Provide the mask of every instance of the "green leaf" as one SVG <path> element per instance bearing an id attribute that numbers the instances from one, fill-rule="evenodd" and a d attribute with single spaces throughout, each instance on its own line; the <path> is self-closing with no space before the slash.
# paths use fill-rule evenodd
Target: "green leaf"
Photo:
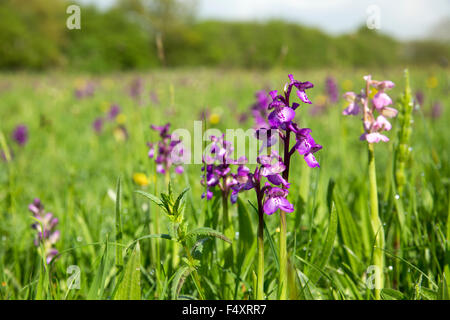
<path id="1" fill-rule="evenodd" d="M 172 299 L 177 299 L 182 287 L 185 282 L 186 279 L 192 271 L 192 268 L 188 266 L 181 266 L 177 271 L 173 279 L 172 285 L 171 296 L 172 294 Z"/>
<path id="2" fill-rule="evenodd" d="M 115 232 L 116 230 L 115 240 L 118 245 L 116 245 L 116 266 L 120 269 L 123 265 L 123 258 L 122 249 L 123 249 L 120 245 L 122 242 L 123 233 L 122 235 L 121 209 L 121 198 L 122 194 L 121 183 L 121 179 L 119 176 L 117 183 L 116 195 L 115 212 Z"/>
<path id="3" fill-rule="evenodd" d="M 240 276 L 242 279 L 246 278 L 247 274 L 251 267 L 257 252 L 257 242 L 258 241 L 254 240 L 252 245 L 248 250 L 242 263 L 240 266 Z"/>
<path id="4" fill-rule="evenodd" d="M 430 300 L 437 300 L 437 292 L 433 290 L 427 288 L 421 287 L 420 290 L 420 294 L 423 299 Z"/>
<path id="5" fill-rule="evenodd" d="M 101 299 L 103 294 L 105 281 L 107 273 L 107 269 L 108 249 L 108 238 L 105 242 L 105 248 L 103 253 L 101 257 L 100 263 L 97 269 L 99 269 L 98 270 L 91 286 L 88 293 L 87 300 L 92 300 Z"/>
<path id="6" fill-rule="evenodd" d="M 204 235 L 218 238 L 227 242 L 231 244 L 232 242 L 231 240 L 221 233 L 211 228 L 206 227 L 202 227 L 190 231 L 186 234 L 185 238 L 187 238 L 199 235 Z"/>
<path id="7" fill-rule="evenodd" d="M 137 193 L 147 198 L 156 204 L 161 207 L 164 207 L 163 203 L 161 201 L 158 197 L 152 194 L 139 190 L 134 192 Z"/>
<path id="8" fill-rule="evenodd" d="M 298 269 L 296 269 L 298 278 L 299 279 L 302 291 L 301 292 L 301 296 L 306 300 L 322 300 L 322 297 L 320 293 L 307 276 Z"/>
<path id="9" fill-rule="evenodd" d="M 119 285 L 118 289 L 115 295 L 114 300 L 140 300 L 141 298 L 140 275 L 141 275 L 140 268 L 140 247 L 138 242 L 133 251 L 129 259 L 125 268 L 124 273 L 122 280 Z"/>
<path id="10" fill-rule="evenodd" d="M 328 229 L 326 238 L 325 243 L 321 252 L 322 252 L 318 260 L 315 264 L 319 269 L 324 269 L 331 255 L 333 248 L 334 243 L 336 238 L 338 225 L 338 219 L 336 209 L 334 201 L 331 206 L 331 210 Z M 308 269 L 309 278 L 314 284 L 320 277 L 320 273 L 315 269 Z"/>
<path id="11" fill-rule="evenodd" d="M 239 197 L 237 201 L 238 212 L 239 232 L 239 236 L 240 250 L 245 251 L 251 246 L 255 238 L 255 236 L 252 227 L 252 223 L 251 218 L 245 205 Z"/>
<path id="12" fill-rule="evenodd" d="M 178 213 L 179 207 L 182 200 L 184 196 L 189 189 L 190 188 L 185 188 L 179 195 L 176 200 L 174 206 L 174 213 Z"/>
<path id="13" fill-rule="evenodd" d="M 359 233 L 359 229 L 356 224 L 355 220 L 350 211 L 348 207 L 344 202 L 339 194 L 335 188 L 333 194 L 333 198 L 336 208 L 338 216 L 338 221 L 340 232 L 340 237 L 342 238 L 342 242 L 346 249 L 348 260 L 351 266 L 351 268 L 354 272 L 360 269 L 360 259 L 362 259 L 357 257 L 362 257 L 362 243 L 357 239 L 360 239 Z"/>
<path id="14" fill-rule="evenodd" d="M 133 245 L 137 242 L 146 239 L 159 239 L 174 240 L 170 235 L 166 234 L 151 234 L 149 235 L 148 235 L 140 237 L 132 242 L 127 246 L 127 250 Z"/>
<path id="15" fill-rule="evenodd" d="M 405 296 L 399 291 L 392 289 L 388 288 L 384 288 L 381 292 L 381 296 L 383 300 L 401 300 L 405 299 Z"/>

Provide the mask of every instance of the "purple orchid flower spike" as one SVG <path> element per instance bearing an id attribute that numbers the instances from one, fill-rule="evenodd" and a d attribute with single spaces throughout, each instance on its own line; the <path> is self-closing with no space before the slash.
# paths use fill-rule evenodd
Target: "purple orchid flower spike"
<path id="1" fill-rule="evenodd" d="M 418 106 L 423 106 L 425 98 L 423 91 L 420 90 L 415 93 L 415 99 L 417 103 L 418 104 L 420 105 Z"/>
<path id="2" fill-rule="evenodd" d="M 103 118 L 99 117 L 100 118 L 96 118 L 92 124 L 93 131 L 94 130 L 96 133 L 100 133 L 102 131 L 104 122 Z"/>
<path id="3" fill-rule="evenodd" d="M 280 299 L 286 299 L 287 295 L 287 273 L 285 272 L 287 264 L 286 239 L 286 213 L 294 212 L 294 206 L 287 199 L 290 185 L 288 181 L 291 156 L 297 151 L 304 156 L 305 160 L 310 167 L 320 167 L 313 154 L 322 148 L 312 138 L 310 129 L 300 129 L 297 124 L 293 121 L 300 104 L 296 102 L 290 103 L 290 99 L 292 88 L 296 88 L 297 96 L 302 103 L 312 104 L 306 93 L 307 90 L 313 88 L 313 84 L 309 81 L 303 82 L 297 81 L 290 73 L 289 82 L 285 84 L 283 96 L 274 90 L 269 93 L 272 100 L 268 106 L 269 113 L 267 117 L 268 127 L 263 119 L 255 134 L 256 138 L 262 141 L 268 149 L 275 144 L 278 137 L 283 142 L 284 148 L 283 158 L 274 151 L 258 156 L 258 165 L 253 173 L 245 169 L 241 170 L 242 174 L 235 178 L 237 183 L 232 186 L 231 201 L 236 203 L 239 192 L 255 190 L 257 201 L 257 209 L 259 218 L 258 229 L 258 254 L 260 258 L 258 264 L 258 288 L 257 296 L 259 300 L 264 298 L 263 290 L 264 266 L 263 262 L 264 248 L 263 232 L 264 218 L 264 213 L 270 215 L 280 210 L 280 220 L 281 224 L 280 235 L 280 276 L 279 285 L 281 289 Z M 291 133 L 295 134 L 297 142 L 291 149 L 290 144 Z M 262 179 L 267 179 L 263 186 Z"/>
<path id="4" fill-rule="evenodd" d="M 437 119 L 441 117 L 442 113 L 442 104 L 439 100 L 432 105 L 432 106 L 431 110 L 430 115 L 432 119 Z"/>
<path id="5" fill-rule="evenodd" d="M 158 105 L 160 104 L 160 101 L 158 95 L 156 91 L 151 91 L 150 94 L 150 99 L 153 104 Z"/>
<path id="6" fill-rule="evenodd" d="M 56 230 L 59 220 L 51 213 L 46 213 L 43 205 L 39 198 L 35 198 L 28 208 L 33 214 L 34 218 L 38 221 L 33 224 L 31 228 L 36 229 L 37 235 L 34 241 L 35 246 L 40 247 L 42 243 L 42 247 L 44 251 L 40 253 L 45 256 L 47 264 L 49 264 L 54 261 L 55 258 L 58 254 L 58 250 L 55 249 L 54 246 L 60 238 L 60 231 Z"/>
<path id="7" fill-rule="evenodd" d="M 74 94 L 77 99 L 82 99 L 84 98 L 93 96 L 95 91 L 95 84 L 91 81 L 89 81 L 85 83 L 85 85 L 75 89 Z"/>
<path id="8" fill-rule="evenodd" d="M 119 105 L 115 104 L 111 105 L 111 106 L 107 116 L 108 120 L 113 120 L 121 113 L 121 109 Z"/>
<path id="9" fill-rule="evenodd" d="M 246 166 L 247 159 L 244 156 L 237 160 L 232 159 L 233 148 L 230 143 L 224 139 L 224 134 L 220 137 L 212 136 L 210 138 L 211 142 L 209 154 L 203 156 L 203 161 L 204 165 L 202 168 L 203 173 L 202 185 L 206 186 L 206 191 L 202 194 L 202 198 L 206 197 L 208 201 L 212 198 L 213 194 L 211 190 L 217 186 L 226 199 L 231 192 L 231 201 L 233 204 L 236 200 L 236 187 L 247 182 L 248 176 L 250 170 Z M 237 166 L 236 173 L 231 169 Z"/>
<path id="10" fill-rule="evenodd" d="M 325 82 L 326 90 L 329 100 L 331 103 L 335 103 L 338 101 L 339 97 L 339 92 L 338 87 L 336 81 L 333 77 L 329 76 L 330 77 L 327 77 Z"/>
<path id="11" fill-rule="evenodd" d="M 343 115 L 355 115 L 359 114 L 361 107 L 360 107 L 363 103 L 361 95 L 357 95 L 353 92 L 345 92 L 343 96 L 348 103 L 349 101 L 349 104 L 346 109 L 345 108 L 343 112 L 342 111 Z"/>
<path id="12" fill-rule="evenodd" d="M 270 99 L 264 90 L 262 90 L 257 92 L 255 96 L 257 101 L 252 105 L 251 110 L 255 123 L 255 129 L 264 128 L 269 128 L 269 125 L 267 121 L 268 110 L 269 102 L 270 104 Z"/>
<path id="13" fill-rule="evenodd" d="M 12 134 L 12 138 L 19 146 L 23 146 L 27 143 L 28 139 L 28 130 L 27 126 L 23 125 L 18 125 L 14 130 Z"/>
<path id="14" fill-rule="evenodd" d="M 141 96 L 143 89 L 143 82 L 142 78 L 138 77 L 132 81 L 129 89 L 129 93 L 132 98 L 136 100 L 139 100 Z"/>
<path id="15" fill-rule="evenodd" d="M 184 172 L 184 168 L 182 165 L 186 151 L 183 146 L 182 141 L 174 137 L 169 133 L 170 127 L 170 123 L 165 124 L 167 125 L 161 126 L 151 125 L 151 128 L 159 133 L 161 140 L 157 144 L 153 143 L 146 143 L 149 148 L 148 155 L 149 158 L 155 158 L 156 168 L 157 173 L 163 174 L 167 174 L 172 165 L 175 165 L 174 173 L 181 174 Z"/>
<path id="16" fill-rule="evenodd" d="M 265 188 L 261 187 L 257 188 L 254 186 L 260 186 L 261 178 L 264 177 L 273 185 L 282 187 L 286 191 L 290 185 L 288 181 L 290 158 L 296 151 L 302 156 L 310 168 L 320 167 L 318 161 L 313 154 L 322 149 L 321 145 L 317 144 L 311 135 L 311 129 L 306 128 L 302 129 L 293 121 L 295 115 L 295 111 L 300 105 L 296 102 L 289 104 L 292 88 L 296 88 L 298 96 L 301 102 L 309 104 L 311 103 L 306 94 L 306 90 L 313 88 L 313 84 L 309 81 L 303 82 L 298 81 L 290 74 L 288 83 L 286 83 L 284 90 L 284 95 L 279 95 L 277 90 L 270 91 L 269 94 L 272 100 L 268 105 L 268 109 L 272 110 L 268 117 L 268 123 L 270 128 L 262 127 L 258 128 L 255 133 L 256 138 L 263 141 L 263 146 L 260 151 L 260 154 L 264 148 L 269 148 L 275 144 L 279 138 L 284 142 L 285 148 L 285 153 L 283 158 L 274 151 L 267 155 L 263 154 L 257 158 L 259 166 L 254 173 L 248 173 L 244 183 L 239 183 L 233 189 L 233 197 L 237 197 L 237 194 L 242 191 L 249 190 L 255 187 L 259 193 Z M 296 144 L 290 150 L 288 147 L 291 132 L 295 134 Z M 263 195 L 259 194 L 258 197 L 262 199 Z"/>
<path id="17" fill-rule="evenodd" d="M 364 140 L 370 143 L 388 142 L 390 139 L 381 132 L 386 131 L 391 131 L 392 126 L 386 118 L 394 118 L 397 114 L 397 110 L 388 106 L 392 104 L 392 100 L 385 91 L 394 87 L 395 86 L 393 82 L 388 80 L 382 81 L 373 80 L 371 76 L 369 75 L 363 77 L 366 82 L 366 91 L 371 89 L 370 87 L 374 88 L 377 92 L 371 100 L 371 107 L 369 104 L 368 94 L 364 90 L 358 95 L 352 92 L 345 93 L 344 96 L 350 104 L 343 112 L 344 115 L 358 115 L 362 109 L 363 117 L 363 121 L 364 133 L 360 136 L 360 140 Z M 375 118 L 375 111 L 380 114 Z"/>

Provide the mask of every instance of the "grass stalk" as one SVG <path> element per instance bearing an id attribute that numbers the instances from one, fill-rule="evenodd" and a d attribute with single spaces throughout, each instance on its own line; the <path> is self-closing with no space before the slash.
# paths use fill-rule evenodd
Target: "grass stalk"
<path id="1" fill-rule="evenodd" d="M 375 280 L 375 298 L 379 301 L 381 292 L 384 286 L 384 277 L 383 273 L 384 267 L 384 232 L 380 217 L 379 219 L 378 204 L 377 186 L 376 177 L 376 170 L 374 148 L 374 144 L 370 143 L 368 144 L 369 172 L 370 194 L 370 221 L 375 238 L 373 256 L 373 262 L 376 267 Z"/>

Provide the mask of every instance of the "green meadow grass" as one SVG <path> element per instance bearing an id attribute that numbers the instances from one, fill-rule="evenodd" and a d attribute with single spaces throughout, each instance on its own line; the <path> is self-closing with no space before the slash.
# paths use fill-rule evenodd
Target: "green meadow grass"
<path id="1" fill-rule="evenodd" d="M 357 91 L 364 86 L 362 76 L 371 72 L 374 79 L 395 81 L 396 85 L 390 92 L 394 102 L 404 92 L 403 70 L 324 70 L 320 71 L 276 70 L 268 72 L 186 69 L 133 74 L 113 74 L 100 76 L 49 74 L 0 74 L 0 131 L 15 156 L 10 163 L 0 161 L 0 299 L 254 299 L 257 256 L 256 234 L 258 218 L 253 206 L 257 201 L 252 193 L 243 194 L 236 205 L 229 205 L 236 236 L 230 245 L 204 229 L 186 241 L 187 251 L 159 234 L 170 234 L 170 221 L 161 208 L 135 190 L 158 195 L 169 190 L 164 177 L 156 175 L 153 160 L 147 158 L 147 141 L 157 141 L 157 134 L 148 128 L 150 124 L 172 123 L 172 129 L 186 128 L 192 132 L 194 120 L 201 120 L 201 112 L 206 107 L 219 118 L 218 124 L 206 123 L 207 128 L 251 128 L 252 118 L 242 125 L 237 122 L 238 114 L 245 112 L 254 101 L 254 93 L 259 89 L 282 90 L 288 73 L 293 73 L 297 80 L 314 82 L 315 88 L 308 92 L 312 102 L 323 97 L 325 77 L 330 74 L 337 79 L 341 95 L 346 88 Z M 374 292 L 370 288 L 373 245 L 373 235 L 368 218 L 369 196 L 366 143 L 359 141 L 362 128 L 359 119 L 341 116 L 345 102 L 341 99 L 322 114 L 314 116 L 309 114 L 310 105 L 301 104 L 296 118 L 302 127 L 312 128 L 315 140 L 325 148 L 317 153 L 321 168 L 309 169 L 297 154 L 291 164 L 289 200 L 295 204 L 295 212 L 288 215 L 289 299 L 374 299 Z M 425 93 L 425 106 L 413 112 L 411 156 L 406 165 L 406 185 L 402 196 L 396 197 L 393 168 L 399 123 L 394 119 L 389 142 L 375 145 L 380 216 L 385 230 L 385 289 L 381 293 L 383 299 L 448 299 L 450 287 L 449 152 L 450 143 L 449 80 L 445 70 L 433 69 L 428 70 L 410 69 L 412 91 L 420 89 Z M 188 165 L 183 175 L 172 174 L 170 179 L 175 199 L 186 187 L 184 218 L 188 229 L 209 228 L 221 231 L 221 205 L 218 196 L 209 202 L 200 199 L 202 191 L 200 165 Z M 58 217 L 61 237 L 56 246 L 61 255 L 50 266 L 46 266 L 33 243 L 32 216 L 27 206 L 36 197 L 40 197 L 46 209 Z M 265 278 L 264 289 L 267 299 L 276 299 L 278 287 L 278 214 L 265 217 Z M 122 109 L 121 120 L 130 134 L 126 141 L 122 141 L 113 133 L 118 123 L 107 123 L 99 136 L 92 129 L 93 119 L 105 113 L 111 103 L 118 103 Z M 11 130 L 20 123 L 28 125 L 30 137 L 27 145 L 21 149 L 10 140 Z M 93 80 L 98 86 L 93 96 L 79 100 L 74 97 L 74 88 L 85 80 Z M 144 80 L 142 103 L 138 103 L 126 93 L 131 81 L 139 76 Z M 431 104 L 440 100 L 444 108 L 441 117 L 433 119 L 429 116 Z M 150 183 L 144 188 L 133 182 L 133 173 L 146 173 Z M 150 102 L 149 91 L 157 92 L 161 104 Z M 232 266 L 224 262 L 230 247 L 234 258 Z M 430 77 L 436 77 L 437 87 L 429 85 Z"/>

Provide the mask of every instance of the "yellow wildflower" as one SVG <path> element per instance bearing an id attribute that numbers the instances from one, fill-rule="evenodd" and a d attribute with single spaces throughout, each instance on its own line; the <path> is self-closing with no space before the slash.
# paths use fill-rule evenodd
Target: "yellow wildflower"
<path id="1" fill-rule="evenodd" d="M 216 113 L 212 113 L 209 118 L 210 123 L 214 125 L 219 123 L 220 121 L 220 115 Z"/>
<path id="2" fill-rule="evenodd" d="M 428 78 L 426 83 L 427 87 L 433 89 L 437 87 L 439 83 L 437 78 L 434 76 L 432 76 Z"/>
<path id="3" fill-rule="evenodd" d="M 370 89 L 369 98 L 372 99 L 373 99 L 375 95 L 378 91 L 376 88 L 372 88 Z"/>
<path id="4" fill-rule="evenodd" d="M 135 183 L 140 186 L 143 187 L 147 186 L 149 184 L 149 180 L 145 174 L 143 173 L 134 173 L 133 175 L 133 179 L 134 183 Z"/>
<path id="5" fill-rule="evenodd" d="M 119 124 L 124 124 L 126 121 L 126 116 L 123 114 L 119 114 L 116 118 L 116 122 Z"/>

